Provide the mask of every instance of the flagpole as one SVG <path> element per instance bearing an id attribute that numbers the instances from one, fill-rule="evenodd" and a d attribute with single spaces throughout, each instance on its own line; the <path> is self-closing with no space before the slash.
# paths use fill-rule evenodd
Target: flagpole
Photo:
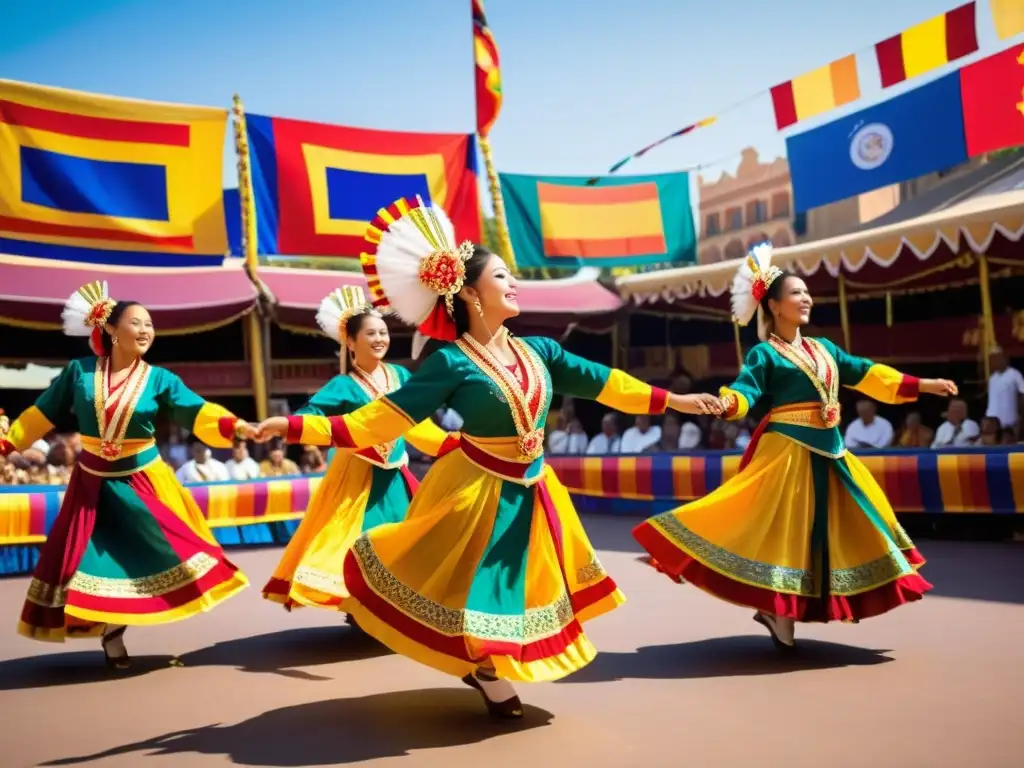
<path id="1" fill-rule="evenodd" d="M 492 152 L 489 137 L 479 136 L 479 143 L 488 180 L 496 227 L 496 232 L 500 251 L 500 255 L 510 268 L 516 269 L 516 261 L 505 216 L 505 207 L 500 185 L 500 181 L 494 165 Z"/>
<path id="2" fill-rule="evenodd" d="M 259 292 L 259 282 L 256 270 L 258 262 L 257 228 L 244 109 L 240 96 L 236 93 L 233 98 L 233 122 L 238 175 L 241 222 L 242 244 L 246 273 Z M 260 316 L 260 303 L 247 316 L 245 325 L 251 376 L 257 417 L 261 422 L 268 417 L 268 394 L 263 326 Z"/>

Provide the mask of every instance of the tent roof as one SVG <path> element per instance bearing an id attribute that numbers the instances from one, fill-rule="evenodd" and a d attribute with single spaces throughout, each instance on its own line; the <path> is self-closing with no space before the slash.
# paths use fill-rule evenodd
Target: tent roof
<path id="1" fill-rule="evenodd" d="M 0 255 L 0 324 L 48 330 L 61 328 L 61 311 L 68 297 L 84 284 L 96 280 L 107 280 L 111 296 L 140 302 L 150 311 L 159 330 L 164 333 L 182 333 L 197 332 L 228 323 L 255 307 L 258 294 L 240 262 L 231 260 L 218 267 L 152 268 L 91 265 L 6 255 Z"/>

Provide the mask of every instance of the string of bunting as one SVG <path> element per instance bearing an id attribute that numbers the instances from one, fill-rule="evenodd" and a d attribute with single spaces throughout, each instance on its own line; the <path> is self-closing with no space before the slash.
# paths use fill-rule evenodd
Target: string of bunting
<path id="1" fill-rule="evenodd" d="M 698 129 L 713 125 L 724 116 L 770 94 L 778 130 L 783 131 L 798 123 L 858 100 L 861 94 L 857 65 L 858 57 L 873 50 L 878 66 L 880 81 L 883 89 L 930 72 L 978 50 L 976 2 L 972 1 L 940 14 L 870 46 L 864 46 L 853 53 L 736 102 L 715 114 L 673 132 L 618 161 L 608 169 L 607 175 L 613 175 L 631 162 L 673 139 L 688 135 Z M 1024 4 L 1017 0 L 990 0 L 990 9 L 998 37 L 1004 39 L 1024 32 Z M 598 183 L 599 178 L 588 179 L 589 186 Z M 707 163 L 688 170 L 695 170 L 712 164 Z"/>

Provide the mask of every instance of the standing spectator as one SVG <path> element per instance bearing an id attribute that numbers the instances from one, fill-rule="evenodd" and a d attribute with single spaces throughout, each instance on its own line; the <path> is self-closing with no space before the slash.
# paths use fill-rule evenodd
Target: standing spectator
<path id="1" fill-rule="evenodd" d="M 260 477 L 260 468 L 258 463 L 250 456 L 247 443 L 243 440 L 236 439 L 233 446 L 231 459 L 227 461 L 225 465 L 230 479 L 236 481 L 256 479 Z"/>
<path id="2" fill-rule="evenodd" d="M 267 459 L 260 463 L 261 477 L 276 477 L 300 475 L 299 467 L 291 460 L 286 457 L 282 441 L 278 438 L 267 444 L 270 446 Z"/>
<path id="3" fill-rule="evenodd" d="M 1003 428 L 1010 428 L 1017 432 L 1020 418 L 1020 400 L 1024 393 L 1024 377 L 1019 370 L 1008 365 L 1007 358 L 1000 347 L 994 346 L 990 354 L 990 363 L 992 372 L 988 384 L 988 402 L 986 416 L 997 418 Z"/>
<path id="4" fill-rule="evenodd" d="M 644 453 L 648 447 L 656 443 L 661 437 L 661 427 L 652 424 L 650 416 L 646 415 L 637 415 L 635 419 L 635 425 L 626 430 L 622 437 L 621 444 L 621 452 L 627 454 Z"/>
<path id="5" fill-rule="evenodd" d="M 686 451 L 690 451 L 699 449 L 703 440 L 703 435 L 700 425 L 693 421 L 687 420 L 682 423 L 679 437 L 677 445 L 679 450 Z"/>
<path id="6" fill-rule="evenodd" d="M 890 422 L 883 417 L 877 415 L 877 408 L 874 401 L 865 399 L 857 402 L 857 407 L 858 418 L 848 425 L 845 435 L 845 440 L 847 447 L 858 449 L 879 449 L 889 447 L 893 443 L 894 431 Z"/>
<path id="7" fill-rule="evenodd" d="M 949 403 L 946 414 L 946 419 L 939 427 L 931 445 L 933 449 L 971 445 L 979 439 L 980 429 L 978 423 L 968 418 L 967 404 L 962 398 L 952 398 Z"/>
<path id="8" fill-rule="evenodd" d="M 912 411 L 906 415 L 897 446 L 904 448 L 927 448 L 931 446 L 935 435 L 933 430 L 922 424 L 920 412 Z"/>
<path id="9" fill-rule="evenodd" d="M 620 452 L 621 440 L 618 430 L 617 416 L 613 413 L 606 413 L 601 422 L 601 432 L 590 440 L 586 453 L 590 455 L 601 455 L 616 454 Z"/>
<path id="10" fill-rule="evenodd" d="M 176 473 L 178 480 L 183 483 L 211 482 L 228 481 L 229 477 L 226 466 L 221 462 L 213 458 L 209 448 L 196 438 L 192 438 L 191 452 L 193 457 L 180 467 Z"/>

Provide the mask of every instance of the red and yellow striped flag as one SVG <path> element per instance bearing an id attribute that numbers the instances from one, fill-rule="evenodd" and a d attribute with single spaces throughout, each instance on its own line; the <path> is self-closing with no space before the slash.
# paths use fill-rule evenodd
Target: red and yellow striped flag
<path id="1" fill-rule="evenodd" d="M 798 122 L 823 113 L 858 99 L 860 95 L 856 56 L 852 54 L 772 88 L 771 93 L 778 130 L 782 130 Z"/>
<path id="2" fill-rule="evenodd" d="M 1024 2 L 1020 0 L 990 0 L 990 6 L 997 35 L 1002 40 L 1024 33 Z"/>
<path id="3" fill-rule="evenodd" d="M 936 69 L 978 50 L 976 23 L 975 2 L 971 2 L 909 28 L 901 33 L 875 45 L 883 89 Z"/>
<path id="4" fill-rule="evenodd" d="M 484 13 L 482 0 L 471 0 L 473 25 L 477 119 L 477 134 L 482 138 L 486 138 L 498 116 L 503 100 L 501 82 L 499 52 Z"/>

